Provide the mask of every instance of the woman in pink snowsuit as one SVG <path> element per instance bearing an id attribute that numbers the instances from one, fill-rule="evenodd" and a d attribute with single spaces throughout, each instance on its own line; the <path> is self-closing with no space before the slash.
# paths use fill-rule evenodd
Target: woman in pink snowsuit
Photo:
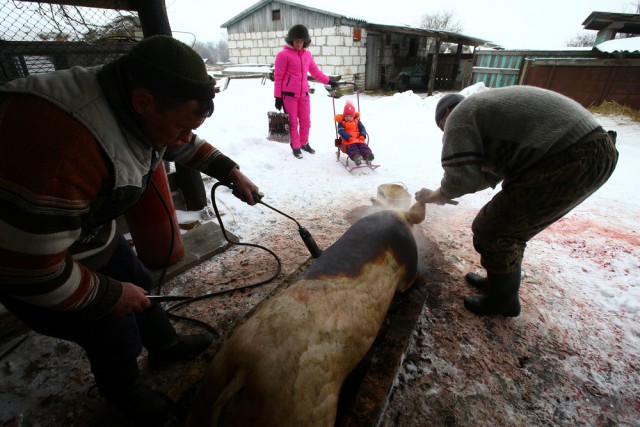
<path id="1" fill-rule="evenodd" d="M 275 59 L 274 80 L 274 86 L 275 108 L 280 111 L 284 106 L 284 110 L 289 116 L 291 148 L 295 157 L 302 158 L 301 149 L 313 154 L 315 152 L 308 143 L 310 126 L 310 107 L 309 88 L 307 73 L 311 74 L 313 78 L 324 84 L 330 84 L 333 88 L 337 85 L 328 78 L 317 66 L 310 51 L 306 49 L 311 41 L 308 30 L 304 25 L 297 24 L 290 28 L 285 39 L 286 43 Z"/>

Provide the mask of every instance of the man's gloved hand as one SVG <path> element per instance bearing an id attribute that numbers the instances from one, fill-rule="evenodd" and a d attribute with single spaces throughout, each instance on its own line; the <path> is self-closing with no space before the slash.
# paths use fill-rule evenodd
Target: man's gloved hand
<path id="1" fill-rule="evenodd" d="M 276 97 L 275 100 L 275 107 L 278 111 L 282 110 L 283 106 L 283 102 L 282 98 Z"/>
<path id="2" fill-rule="evenodd" d="M 329 83 L 330 87 L 331 85 L 332 90 L 335 90 L 338 86 L 337 82 L 331 81 Z"/>

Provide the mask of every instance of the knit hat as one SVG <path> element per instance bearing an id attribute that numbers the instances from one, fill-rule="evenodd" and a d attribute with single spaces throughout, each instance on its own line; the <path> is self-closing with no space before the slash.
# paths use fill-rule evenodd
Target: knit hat
<path id="1" fill-rule="evenodd" d="M 448 108 L 456 106 L 456 105 L 466 98 L 463 95 L 450 93 L 443 96 L 438 102 L 436 109 L 435 117 L 436 125 L 438 125 L 440 121 L 444 116 Z"/>
<path id="2" fill-rule="evenodd" d="M 211 100 L 215 95 L 215 80 L 208 75 L 203 59 L 189 46 L 169 36 L 158 35 L 146 38 L 139 42 L 125 55 L 121 59 L 125 68 L 139 84 L 158 93 L 181 99 Z"/>
<path id="3" fill-rule="evenodd" d="M 304 40 L 303 48 L 307 48 L 310 45 L 311 41 L 308 29 L 304 25 L 298 24 L 290 28 L 286 37 L 285 40 L 288 44 L 293 45 L 294 39 L 300 39 Z"/>
<path id="4" fill-rule="evenodd" d="M 347 102 L 344 108 L 343 112 L 343 116 L 348 116 L 346 115 L 355 116 L 355 108 L 353 104 L 349 102 Z"/>

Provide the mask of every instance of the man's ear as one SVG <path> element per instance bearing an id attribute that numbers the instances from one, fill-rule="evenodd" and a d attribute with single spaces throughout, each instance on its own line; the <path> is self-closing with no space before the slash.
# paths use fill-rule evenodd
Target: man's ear
<path id="1" fill-rule="evenodd" d="M 141 88 L 135 88 L 132 92 L 131 97 L 132 107 L 139 115 L 144 116 L 154 111 L 154 102 L 155 100 L 152 94 L 149 90 Z"/>

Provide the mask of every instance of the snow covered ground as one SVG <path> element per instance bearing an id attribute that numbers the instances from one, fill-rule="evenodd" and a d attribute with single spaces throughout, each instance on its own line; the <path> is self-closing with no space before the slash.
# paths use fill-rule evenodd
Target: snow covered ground
<path id="1" fill-rule="evenodd" d="M 466 425 L 575 425 L 638 426 L 640 418 L 640 227 L 640 202 L 637 188 L 640 176 L 640 124 L 625 117 L 596 117 L 605 128 L 617 130 L 620 159 L 614 175 L 598 192 L 565 217 L 529 242 L 523 264 L 522 315 L 513 319 L 477 317 L 462 308 L 462 298 L 474 292 L 461 279 L 467 271 L 482 271 L 471 241 L 470 226 L 477 210 L 496 193 L 494 189 L 459 198 L 459 206 L 427 206 L 427 218 L 417 229 L 421 251 L 440 250 L 445 261 L 438 269 L 438 282 L 428 281 L 429 297 L 414 333 L 381 424 L 385 426 Z M 234 159 L 263 192 L 265 202 L 297 219 L 310 232 L 322 250 L 331 244 L 348 228 L 355 209 L 370 205 L 381 183 L 402 183 L 412 195 L 422 187 L 437 188 L 442 174 L 440 163 L 441 134 L 433 118 L 440 92 L 431 97 L 410 92 L 387 95 L 359 95 L 359 108 L 379 169 L 358 169 L 350 173 L 336 159 L 334 113 L 341 113 L 347 99 L 358 101 L 352 95 L 332 101 L 322 85 L 313 83 L 311 143 L 317 154 L 295 159 L 287 143 L 269 141 L 267 112 L 274 110 L 273 83 L 258 79 L 234 80 L 215 98 L 215 114 L 196 132 Z M 0 425 L 98 425 L 99 419 L 109 420 L 104 407 L 90 397 L 92 378 L 85 360 L 77 347 L 31 333 L 23 344 L 4 359 L 0 390 Z M 251 207 L 238 201 L 222 186 L 216 193 L 216 203 L 223 215 L 224 227 L 245 242 L 270 246 L 283 260 L 284 273 L 290 273 L 310 258 L 294 223 L 261 205 Z M 234 280 L 233 263 L 252 268 L 247 252 L 231 250 L 202 263 L 167 285 L 167 291 L 178 293 L 202 292 L 205 284 Z M 169 371 L 158 383 L 169 394 L 188 381 L 181 371 Z M 196 307 L 199 317 L 223 329 L 232 316 L 221 316 L 213 307 Z M 236 314 L 251 309 L 255 297 L 245 293 L 225 303 Z M 203 212 L 177 212 L 181 222 L 203 217 Z M 464 93 L 486 89 L 475 85 Z"/>
<path id="2" fill-rule="evenodd" d="M 292 215 L 302 222 L 337 206 L 355 206 L 368 203 L 370 197 L 376 196 L 378 185 L 386 183 L 403 183 L 412 195 L 422 187 L 437 188 L 442 175 L 440 163 L 441 133 L 433 119 L 436 104 L 441 94 L 429 97 L 409 91 L 391 96 L 359 95 L 361 118 L 370 135 L 370 145 L 381 167 L 375 170 L 359 169 L 349 173 L 336 161 L 334 115 L 334 104 L 321 84 L 313 84 L 317 90 L 312 95 L 312 125 L 310 143 L 317 151 L 315 155 L 305 154 L 302 160 L 294 158 L 287 144 L 266 140 L 268 128 L 266 111 L 274 111 L 271 82 L 260 84 L 260 80 L 232 80 L 227 89 L 216 96 L 216 112 L 197 132 L 239 163 L 243 171 L 262 189 L 266 202 Z M 640 124 L 625 117 L 596 117 L 605 128 L 617 130 L 620 159 L 612 178 L 589 199 L 551 228 L 531 241 L 524 256 L 532 263 L 557 273 L 557 279 L 578 285 L 581 293 L 604 310 L 625 313 L 635 321 L 640 313 L 640 275 L 638 256 L 640 205 L 637 189 L 640 172 L 637 166 L 640 159 Z M 250 243 L 272 220 L 281 221 L 278 216 L 262 206 L 249 207 L 226 196 L 223 201 L 231 210 L 235 223 L 226 226 Z M 457 207 L 428 206 L 428 215 L 461 216 L 469 225 L 475 212 L 500 188 L 461 197 Z M 335 99 L 335 113 L 341 113 L 347 98 L 357 102 L 356 95 Z M 480 84 L 464 89 L 463 95 L 487 89 Z M 471 245 L 471 241 L 458 243 Z"/>

